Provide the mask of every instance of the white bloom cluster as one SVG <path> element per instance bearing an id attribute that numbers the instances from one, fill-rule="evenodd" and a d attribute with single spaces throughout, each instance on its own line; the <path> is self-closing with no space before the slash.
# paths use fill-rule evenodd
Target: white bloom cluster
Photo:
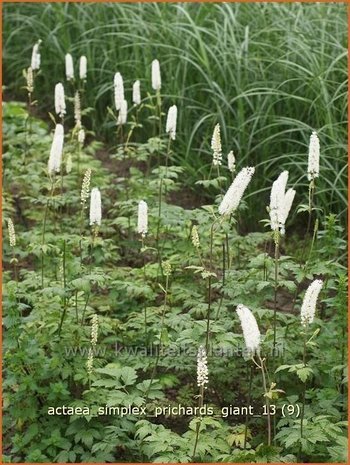
<path id="1" fill-rule="evenodd" d="M 313 180 L 319 176 L 319 168 L 320 150 L 320 146 L 319 139 L 316 132 L 314 130 L 310 137 L 309 147 L 308 162 L 308 179 L 309 181 Z"/>
<path id="2" fill-rule="evenodd" d="M 91 174 L 91 170 L 89 167 L 85 172 L 82 184 L 81 193 L 81 203 L 84 207 L 86 202 L 89 197 L 90 193 L 90 186 Z"/>
<path id="3" fill-rule="evenodd" d="M 98 315 L 96 314 L 95 313 L 92 317 L 91 336 L 91 344 L 92 346 L 96 346 L 98 337 Z"/>
<path id="4" fill-rule="evenodd" d="M 127 116 L 128 108 L 127 101 L 124 99 L 121 103 L 121 104 L 118 116 L 117 123 L 118 125 L 122 125 L 126 124 L 127 120 Z"/>
<path id="5" fill-rule="evenodd" d="M 16 243 L 16 237 L 15 232 L 14 225 L 12 221 L 12 219 L 8 219 L 8 230 L 10 246 L 13 247 L 15 247 Z"/>
<path id="6" fill-rule="evenodd" d="M 124 87 L 122 75 L 118 72 L 116 72 L 114 78 L 114 98 L 116 110 L 120 110 L 122 106 L 124 100 Z"/>
<path id="7" fill-rule="evenodd" d="M 318 296 L 320 292 L 323 285 L 323 280 L 314 280 L 309 286 L 305 293 L 301 309 L 301 323 L 304 327 L 312 323 L 315 315 Z"/>
<path id="8" fill-rule="evenodd" d="M 166 127 L 166 133 L 168 133 L 172 140 L 175 140 L 176 134 L 177 114 L 177 107 L 178 106 L 174 105 L 169 108 L 167 116 Z"/>
<path id="9" fill-rule="evenodd" d="M 69 81 L 74 79 L 74 70 L 73 59 L 71 54 L 67 53 L 65 56 L 65 63 L 66 79 Z"/>
<path id="10" fill-rule="evenodd" d="M 228 154 L 227 159 L 228 157 L 228 168 L 231 173 L 233 173 L 234 172 L 236 167 L 235 164 L 235 157 L 233 151 L 230 151 Z"/>
<path id="11" fill-rule="evenodd" d="M 289 172 L 284 170 L 274 182 L 271 190 L 269 212 L 271 229 L 274 231 L 280 231 L 282 235 L 285 233 L 285 224 L 289 214 L 295 195 L 295 190 L 290 189 L 285 193 Z"/>
<path id="12" fill-rule="evenodd" d="M 91 190 L 90 205 L 90 225 L 96 225 L 100 226 L 101 224 L 102 215 L 101 200 L 101 196 L 100 192 L 98 188 L 94 188 Z"/>
<path id="13" fill-rule="evenodd" d="M 81 128 L 78 133 L 78 142 L 82 145 L 84 144 L 85 138 L 85 132 L 83 128 Z"/>
<path id="14" fill-rule="evenodd" d="M 77 126 L 80 127 L 81 125 L 81 104 L 79 91 L 76 91 L 76 92 L 74 96 L 74 118 Z"/>
<path id="15" fill-rule="evenodd" d="M 198 231 L 198 229 L 196 225 L 193 225 L 192 230 L 191 237 L 193 246 L 196 248 L 199 248 L 200 246 L 200 241 Z"/>
<path id="16" fill-rule="evenodd" d="M 91 375 L 93 370 L 93 364 L 94 356 L 92 347 L 90 347 L 89 350 L 88 354 L 88 358 L 86 364 L 88 374 Z"/>
<path id="17" fill-rule="evenodd" d="M 139 105 L 141 102 L 140 84 L 140 80 L 136 80 L 133 85 L 132 100 L 135 105 Z"/>
<path id="18" fill-rule="evenodd" d="M 162 265 L 162 268 L 164 276 L 170 276 L 172 272 L 172 268 L 171 264 L 169 260 L 165 261 L 163 261 L 161 265 Z"/>
<path id="19" fill-rule="evenodd" d="M 201 345 L 198 350 L 197 357 L 197 383 L 198 387 L 202 387 L 207 388 L 206 384 L 208 384 L 208 373 L 207 356 L 205 348 Z"/>
<path id="20" fill-rule="evenodd" d="M 38 70 L 40 69 L 41 61 L 41 56 L 39 52 L 39 47 L 41 43 L 41 40 L 40 40 L 35 44 L 34 45 L 32 51 L 31 63 L 31 67 L 33 71 Z"/>
<path id="21" fill-rule="evenodd" d="M 87 74 L 87 60 L 86 56 L 82 56 L 80 57 L 79 66 L 79 76 L 81 80 L 86 80 Z"/>
<path id="22" fill-rule="evenodd" d="M 61 167 L 63 149 L 64 137 L 64 129 L 62 124 L 57 124 L 55 130 L 48 163 L 48 171 L 50 175 L 56 172 L 56 173 L 60 171 Z"/>
<path id="23" fill-rule="evenodd" d="M 246 347 L 249 357 L 253 356 L 256 352 L 259 356 L 260 348 L 260 332 L 255 318 L 250 309 L 241 304 L 239 304 L 236 309 L 241 324 Z"/>
<path id="24" fill-rule="evenodd" d="M 61 82 L 55 85 L 55 110 L 56 114 L 62 117 L 66 114 L 66 110 L 65 97 L 64 88 Z"/>
<path id="25" fill-rule="evenodd" d="M 138 233 L 143 237 L 145 237 L 148 231 L 148 206 L 146 202 L 144 201 L 140 201 L 138 207 Z"/>
<path id="26" fill-rule="evenodd" d="M 214 166 L 221 165 L 222 163 L 222 147 L 221 142 L 220 127 L 219 123 L 215 125 L 213 133 L 211 143 L 211 147 L 213 151 L 213 164 Z"/>
<path id="27" fill-rule="evenodd" d="M 33 71 L 31 67 L 30 66 L 27 70 L 26 75 L 27 88 L 29 93 L 32 93 L 34 90 L 34 80 Z"/>
<path id="28" fill-rule="evenodd" d="M 244 167 L 238 174 L 232 183 L 225 195 L 219 207 L 219 213 L 222 215 L 228 215 L 237 209 L 244 192 L 248 185 L 255 171 L 255 167 Z"/>
<path id="29" fill-rule="evenodd" d="M 155 90 L 160 90 L 161 88 L 161 82 L 160 65 L 158 60 L 156 59 L 152 61 L 152 88 Z"/>

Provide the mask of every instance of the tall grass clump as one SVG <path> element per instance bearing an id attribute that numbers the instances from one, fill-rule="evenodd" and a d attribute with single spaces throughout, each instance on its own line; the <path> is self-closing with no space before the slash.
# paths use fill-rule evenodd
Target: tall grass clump
<path id="1" fill-rule="evenodd" d="M 144 88 L 151 79 L 151 61 L 161 64 L 162 86 L 153 91 L 165 109 L 175 98 L 179 108 L 178 130 L 181 135 L 174 161 L 186 167 L 184 181 L 191 187 L 198 178 L 205 179 L 211 167 L 212 157 L 210 142 L 212 128 L 219 122 L 223 141 L 230 141 L 233 151 L 245 165 L 254 165 L 262 174 L 263 184 L 253 181 L 253 189 L 247 200 L 248 204 L 246 229 L 258 226 L 258 212 L 265 204 L 272 181 L 279 173 L 280 162 L 293 174 L 292 183 L 297 183 L 307 199 L 309 185 L 304 176 L 307 166 L 306 154 L 310 132 L 316 129 L 324 149 L 322 173 L 317 188 L 318 207 L 322 208 L 325 215 L 334 210 L 341 211 L 344 224 L 346 220 L 347 61 L 346 6 L 337 4 L 240 4 L 158 4 L 87 4 L 4 4 L 4 75 L 8 77 L 6 84 L 13 93 L 19 94 L 21 85 L 21 70 L 29 68 L 33 38 L 45 38 L 45 52 L 41 57 L 41 73 L 36 78 L 41 90 L 40 109 L 46 111 L 51 108 L 50 94 L 56 79 L 65 77 L 65 56 L 69 51 L 73 57 L 84 56 L 89 64 L 89 78 L 100 85 L 85 88 L 85 106 L 94 108 L 94 112 L 86 116 L 87 125 L 101 137 L 113 142 L 113 124 L 105 110 L 110 102 L 115 63 L 122 63 L 125 90 L 129 97 L 136 76 Z M 307 213 L 296 217 L 301 227 L 308 221 Z M 138 137 L 144 137 L 150 128 L 146 125 L 138 130 Z M 159 130 L 164 131 L 159 112 Z M 148 93 L 145 104 L 155 97 Z"/>

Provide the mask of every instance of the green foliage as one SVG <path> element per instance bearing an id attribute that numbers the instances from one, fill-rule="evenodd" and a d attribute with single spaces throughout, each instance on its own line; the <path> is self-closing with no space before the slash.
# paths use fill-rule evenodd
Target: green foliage
<path id="1" fill-rule="evenodd" d="M 326 214 L 338 211 L 345 225 L 347 200 L 346 156 L 347 126 L 347 18 L 345 5 L 332 3 L 307 5 L 301 3 L 273 4 L 153 4 L 101 4 L 57 3 L 16 5 L 4 4 L 4 84 L 17 95 L 24 95 L 22 71 L 29 66 L 32 46 L 38 39 L 42 39 L 42 71 L 39 75 L 36 97 L 42 110 L 52 111 L 54 84 L 64 79 L 64 54 L 70 51 L 76 63 L 80 55 L 87 55 L 88 77 L 84 93 L 84 107 L 94 108 L 86 117 L 87 127 L 114 144 L 114 117 L 105 109 L 112 106 L 113 74 L 119 70 L 124 78 L 128 101 L 134 79 L 140 79 L 143 104 L 140 114 L 143 118 L 134 131 L 138 142 L 148 140 L 150 130 L 158 120 L 154 118 L 155 99 L 150 86 L 150 63 L 155 58 L 160 59 L 162 75 L 162 99 L 165 109 L 176 102 L 179 108 L 177 163 L 184 168 L 184 182 L 192 188 L 199 179 L 207 179 L 211 161 L 210 141 L 214 125 L 220 122 L 224 148 L 224 162 L 227 153 L 233 149 L 239 167 L 256 165 L 259 182 L 253 179 L 253 189 L 246 199 L 248 206 L 245 221 L 252 229 L 256 229 L 260 212 L 267 204 L 270 185 L 280 172 L 280 163 L 291 172 L 291 183 L 297 186 L 298 200 L 305 204 L 307 200 L 306 166 L 308 140 L 312 129 L 319 131 L 323 159 L 317 197 L 318 205 Z M 297 224 L 304 224 L 306 213 L 294 219 Z M 211 187 L 210 196 L 215 194 L 215 185 Z M 67 122 L 73 118 L 68 111 Z"/>

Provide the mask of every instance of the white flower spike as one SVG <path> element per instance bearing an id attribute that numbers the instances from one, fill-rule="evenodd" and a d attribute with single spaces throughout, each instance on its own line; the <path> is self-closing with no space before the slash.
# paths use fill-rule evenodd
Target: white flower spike
<path id="1" fill-rule="evenodd" d="M 79 78 L 82 80 L 86 80 L 87 76 L 87 59 L 84 55 L 80 57 L 79 66 Z"/>
<path id="2" fill-rule="evenodd" d="M 213 166 L 217 166 L 222 164 L 222 147 L 221 142 L 220 127 L 219 123 L 215 125 L 213 133 L 211 143 L 211 147 L 213 151 Z"/>
<path id="3" fill-rule="evenodd" d="M 138 207 L 138 233 L 144 238 L 146 235 L 148 231 L 148 206 L 146 202 L 144 201 L 140 201 Z"/>
<path id="4" fill-rule="evenodd" d="M 136 80 L 133 85 L 132 102 L 133 100 L 134 105 L 139 105 L 141 102 L 140 83 L 140 80 Z"/>
<path id="5" fill-rule="evenodd" d="M 284 197 L 283 209 L 281 213 L 280 221 L 281 233 L 283 236 L 285 233 L 285 224 L 287 219 L 294 199 L 296 192 L 295 190 L 290 188 L 286 193 Z"/>
<path id="6" fill-rule="evenodd" d="M 272 186 L 270 197 L 270 203 L 269 210 L 271 230 L 276 231 L 280 231 L 282 235 L 285 233 L 285 224 L 293 202 L 296 191 L 292 189 L 290 189 L 285 193 L 289 172 L 284 170 L 274 182 Z"/>
<path id="7" fill-rule="evenodd" d="M 235 162 L 235 157 L 233 151 L 230 151 L 228 154 L 227 159 L 228 157 L 228 168 L 231 173 L 234 173 L 236 167 Z"/>
<path id="8" fill-rule="evenodd" d="M 236 309 L 242 328 L 246 348 L 248 353 L 248 357 L 254 356 L 256 354 L 260 355 L 260 347 L 261 337 L 259 329 L 255 318 L 253 314 L 250 309 L 241 304 L 239 304 Z"/>
<path id="9" fill-rule="evenodd" d="M 207 356 L 205 348 L 201 345 L 198 350 L 197 359 L 197 383 L 198 387 L 202 387 L 207 388 L 208 380 L 208 373 Z"/>
<path id="10" fill-rule="evenodd" d="M 55 87 L 55 110 L 56 114 L 60 116 L 62 118 L 66 113 L 65 95 L 64 90 L 62 83 L 58 83 Z"/>
<path id="11" fill-rule="evenodd" d="M 66 79 L 69 81 L 74 79 L 74 70 L 73 59 L 71 54 L 67 53 L 65 56 L 65 61 Z"/>
<path id="12" fill-rule="evenodd" d="M 55 130 L 48 163 L 48 171 L 50 175 L 60 172 L 61 166 L 63 149 L 64 137 L 64 129 L 61 124 L 57 124 Z"/>
<path id="13" fill-rule="evenodd" d="M 81 104 L 79 91 L 76 91 L 74 98 L 74 118 L 77 126 L 80 127 L 81 125 Z"/>
<path id="14" fill-rule="evenodd" d="M 219 213 L 222 215 L 228 215 L 235 211 L 238 207 L 241 199 L 255 171 L 255 167 L 244 167 L 238 174 L 232 183 L 225 195 L 219 207 Z"/>
<path id="15" fill-rule="evenodd" d="M 301 324 L 305 327 L 313 322 L 316 310 L 317 300 L 320 292 L 323 285 L 323 280 L 314 280 L 309 286 L 305 293 L 301 309 Z"/>
<path id="16" fill-rule="evenodd" d="M 101 224 L 102 215 L 101 200 L 101 196 L 100 192 L 98 188 L 94 188 L 91 190 L 90 205 L 90 224 L 91 226 L 95 225 L 100 226 Z"/>
<path id="17" fill-rule="evenodd" d="M 177 107 L 178 106 L 174 105 L 169 108 L 167 116 L 166 127 L 166 131 L 169 135 L 172 140 L 175 140 L 176 136 L 177 115 Z"/>
<path id="18" fill-rule="evenodd" d="M 16 243 L 16 239 L 15 230 L 13 222 L 11 218 L 9 218 L 8 221 L 8 226 L 9 242 L 11 247 L 15 247 Z"/>
<path id="19" fill-rule="evenodd" d="M 124 87 L 122 75 L 118 72 L 116 72 L 114 78 L 114 97 L 116 110 L 120 110 L 123 102 L 124 100 Z"/>
<path id="20" fill-rule="evenodd" d="M 161 82 L 160 65 L 158 60 L 156 59 L 152 61 L 152 88 L 157 91 L 161 89 Z"/>
<path id="21" fill-rule="evenodd" d="M 121 104 L 118 116 L 117 123 L 118 125 L 122 125 L 126 124 L 127 120 L 127 114 L 128 110 L 127 101 L 125 100 L 123 100 Z"/>
<path id="22" fill-rule="evenodd" d="M 98 325 L 99 327 L 98 320 L 98 315 L 96 314 L 95 313 L 92 317 L 91 336 L 91 344 L 92 346 L 96 346 L 98 337 Z"/>
<path id="23" fill-rule="evenodd" d="M 320 150 L 320 146 L 319 139 L 316 132 L 314 130 L 310 138 L 309 148 L 308 161 L 308 180 L 311 181 L 318 177 L 319 177 L 319 168 Z"/>
<path id="24" fill-rule="evenodd" d="M 90 192 L 90 183 L 92 170 L 89 167 L 85 172 L 82 184 L 81 193 L 81 203 L 84 209 L 87 199 L 89 198 Z"/>
<path id="25" fill-rule="evenodd" d="M 81 128 L 78 133 L 78 142 L 82 145 L 84 144 L 85 138 L 85 132 L 83 128 Z"/>
<path id="26" fill-rule="evenodd" d="M 28 93 L 32 93 L 34 90 L 34 80 L 33 71 L 31 67 L 30 66 L 27 70 L 26 75 L 27 87 Z"/>
<path id="27" fill-rule="evenodd" d="M 41 40 L 39 40 L 33 47 L 32 52 L 31 63 L 31 67 L 33 71 L 39 70 L 40 69 L 41 61 L 41 56 L 39 52 L 39 47 L 41 43 Z"/>

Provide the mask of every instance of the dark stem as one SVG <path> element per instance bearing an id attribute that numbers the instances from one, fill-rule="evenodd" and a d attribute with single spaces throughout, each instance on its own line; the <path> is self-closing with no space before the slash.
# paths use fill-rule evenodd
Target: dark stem
<path id="1" fill-rule="evenodd" d="M 46 226 L 48 213 L 49 203 L 53 196 L 54 188 L 54 180 L 51 179 L 51 188 L 50 195 L 47 199 L 44 215 L 43 225 L 42 238 L 42 247 L 44 246 L 45 242 Z M 44 287 L 44 253 L 42 248 L 41 253 L 41 283 L 43 289 Z"/>
<path id="2" fill-rule="evenodd" d="M 143 249 L 144 249 L 144 239 L 143 234 L 141 239 L 142 241 L 141 249 L 143 261 L 143 276 L 145 285 L 147 284 L 146 267 L 146 262 Z M 144 304 L 144 313 L 145 331 L 145 339 L 147 342 L 147 335 L 148 337 L 147 330 L 147 310 L 146 301 Z"/>
<path id="3" fill-rule="evenodd" d="M 199 417 L 196 428 L 196 435 L 193 453 L 192 456 L 192 462 L 195 462 L 195 456 L 199 438 L 200 427 L 201 421 Z M 204 397 L 204 385 L 200 386 L 199 400 L 198 404 L 199 408 L 203 407 Z"/>
<path id="4" fill-rule="evenodd" d="M 275 259 L 274 282 L 274 305 L 273 328 L 273 358 L 272 362 L 273 370 L 274 372 L 275 366 L 276 349 L 276 345 L 277 315 L 277 302 L 278 280 L 278 269 L 279 247 L 279 238 L 280 237 L 276 236 L 275 243 Z M 279 234 L 277 231 L 275 235 Z"/>
<path id="5" fill-rule="evenodd" d="M 304 414 L 305 408 L 306 388 L 306 380 L 303 384 L 302 399 L 302 403 L 300 419 L 300 439 L 304 438 L 303 437 L 303 432 Z M 303 336 L 303 366 L 306 367 L 306 347 L 307 331 L 308 327 L 306 325 Z M 298 461 L 299 461 L 301 454 L 301 449 L 302 445 L 300 440 L 298 456 Z"/>
<path id="6" fill-rule="evenodd" d="M 272 445 L 271 444 L 271 424 L 270 407 L 270 403 L 269 398 L 265 395 L 265 398 L 267 410 L 267 424 L 268 432 L 267 430 L 268 438 L 268 446 Z M 263 386 L 265 394 L 268 393 L 267 388 L 264 364 L 260 356 L 259 357 L 260 363 L 260 367 L 262 374 Z"/>
<path id="7" fill-rule="evenodd" d="M 169 282 L 169 277 L 167 274 L 166 278 L 165 291 L 163 307 L 160 330 L 159 345 L 159 346 L 155 363 L 152 373 L 151 378 L 145 397 L 145 404 L 147 403 L 148 399 L 149 392 L 156 374 L 157 369 L 159 361 L 161 349 L 162 347 L 162 338 L 164 326 L 165 315 L 167 303 L 167 298 Z"/>
<path id="8" fill-rule="evenodd" d="M 209 343 L 210 325 L 211 303 L 211 299 L 212 291 L 211 287 L 212 283 L 212 277 L 211 275 L 212 271 L 213 249 L 213 245 L 214 227 L 216 223 L 216 221 L 214 221 L 211 227 L 210 238 L 210 259 L 209 272 L 210 274 L 208 278 L 208 301 L 207 318 L 206 339 L 206 344 L 205 349 L 207 354 L 209 350 Z"/>
<path id="9" fill-rule="evenodd" d="M 253 366 L 250 366 L 249 383 L 248 394 L 247 403 L 247 407 L 249 408 L 251 401 L 252 384 L 253 374 Z M 247 437 L 248 430 L 248 426 L 249 418 L 248 413 L 245 418 L 245 422 L 244 439 L 244 443 L 243 448 L 245 451 L 246 447 Z"/>
<path id="10" fill-rule="evenodd" d="M 60 338 L 63 323 L 67 310 L 66 288 L 66 240 L 64 240 L 63 243 L 63 285 L 64 289 L 63 304 L 63 310 L 60 322 L 58 329 L 58 335 Z"/>

